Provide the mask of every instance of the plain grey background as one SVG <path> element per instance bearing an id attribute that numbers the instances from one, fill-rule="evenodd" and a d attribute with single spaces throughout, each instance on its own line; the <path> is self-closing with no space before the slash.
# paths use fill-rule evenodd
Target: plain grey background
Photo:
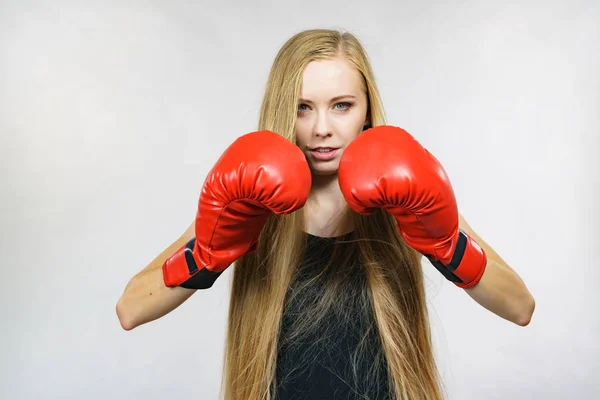
<path id="1" fill-rule="evenodd" d="M 600 393 L 598 225 L 600 121 L 600 3 L 596 1 L 413 1 L 328 2 L 206 1 L 62 2 L 2 1 L 0 7 L 0 161 L 2 165 L 0 207 L 2 276 L 0 290 L 2 321 L 0 399 L 218 399 L 230 275 L 226 272 L 211 290 L 199 292 L 168 316 L 128 332 L 121 330 L 114 307 L 128 280 L 185 231 L 194 218 L 200 187 L 210 167 L 234 138 L 256 129 L 262 94 L 273 58 L 286 40 L 300 30 L 321 27 L 349 30 L 357 35 L 369 52 L 391 124 L 407 129 L 442 162 L 452 181 L 462 213 L 475 230 L 520 274 L 535 297 L 538 304 L 531 324 L 524 328 L 498 318 L 440 276 L 431 265 L 425 262 L 436 357 L 451 399 L 597 399 Z"/>

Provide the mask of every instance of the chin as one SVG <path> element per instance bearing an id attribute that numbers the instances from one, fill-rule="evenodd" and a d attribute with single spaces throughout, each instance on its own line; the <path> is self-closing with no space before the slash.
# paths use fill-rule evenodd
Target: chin
<path id="1" fill-rule="evenodd" d="M 337 175 L 338 169 L 338 165 L 333 165 L 329 167 L 325 167 L 321 166 L 317 168 L 311 166 L 311 169 L 312 175 L 317 176 L 333 176 Z"/>

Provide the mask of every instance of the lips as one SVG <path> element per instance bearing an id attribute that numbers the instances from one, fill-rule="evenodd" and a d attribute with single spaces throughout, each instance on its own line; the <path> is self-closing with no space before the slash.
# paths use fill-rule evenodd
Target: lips
<path id="1" fill-rule="evenodd" d="M 335 150 L 339 149 L 335 147 L 316 147 L 318 148 L 311 149 L 311 151 L 326 152 L 334 150 Z"/>
<path id="2" fill-rule="evenodd" d="M 322 146 L 324 147 L 319 147 L 311 149 L 311 153 L 315 159 L 322 161 L 328 161 L 334 158 L 335 158 L 339 148 L 333 147 L 326 147 Z"/>

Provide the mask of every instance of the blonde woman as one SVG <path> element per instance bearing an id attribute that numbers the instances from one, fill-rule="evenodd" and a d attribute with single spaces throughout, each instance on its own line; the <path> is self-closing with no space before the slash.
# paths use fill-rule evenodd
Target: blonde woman
<path id="1" fill-rule="evenodd" d="M 471 229 L 459 213 L 450 183 L 440 163 L 405 130 L 388 124 L 367 54 L 356 37 L 349 33 L 320 29 L 300 32 L 287 41 L 274 59 L 263 100 L 257 131 L 242 135 L 226 150 L 209 173 L 201 191 L 196 219 L 182 236 L 130 281 L 116 307 L 123 328 L 129 330 L 169 313 L 199 289 L 209 289 L 226 268 L 234 267 L 230 304 L 222 392 L 226 400 L 317 399 L 444 399 L 443 386 L 434 362 L 420 257 L 424 254 L 447 279 L 493 313 L 519 325 L 528 325 L 535 303 L 520 277 Z"/>

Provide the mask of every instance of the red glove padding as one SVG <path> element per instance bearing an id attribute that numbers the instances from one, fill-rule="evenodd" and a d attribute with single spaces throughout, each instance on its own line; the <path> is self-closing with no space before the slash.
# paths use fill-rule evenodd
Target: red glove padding
<path id="1" fill-rule="evenodd" d="M 485 252 L 473 239 L 459 229 L 459 215 L 455 196 L 447 175 L 439 161 L 416 141 L 411 135 L 401 128 L 390 126 L 378 126 L 363 132 L 348 145 L 341 157 L 338 173 L 340 188 L 349 206 L 358 213 L 368 215 L 378 208 L 383 208 L 395 217 L 401 235 L 411 247 L 425 255 L 446 278 L 462 288 L 472 287 L 481 279 L 487 263 Z"/>
<path id="2" fill-rule="evenodd" d="M 311 173 L 304 154 L 297 146 L 278 134 L 268 131 L 260 131 L 247 134 L 239 138 L 229 146 L 209 173 L 204 183 L 199 201 L 195 225 L 196 238 L 180 249 L 163 264 L 164 284 L 169 287 L 180 286 L 191 288 L 204 288 L 202 280 L 192 278 L 200 272 L 220 273 L 239 258 L 255 249 L 261 231 L 270 215 L 292 213 L 304 205 L 308 197 L 311 186 Z"/>

